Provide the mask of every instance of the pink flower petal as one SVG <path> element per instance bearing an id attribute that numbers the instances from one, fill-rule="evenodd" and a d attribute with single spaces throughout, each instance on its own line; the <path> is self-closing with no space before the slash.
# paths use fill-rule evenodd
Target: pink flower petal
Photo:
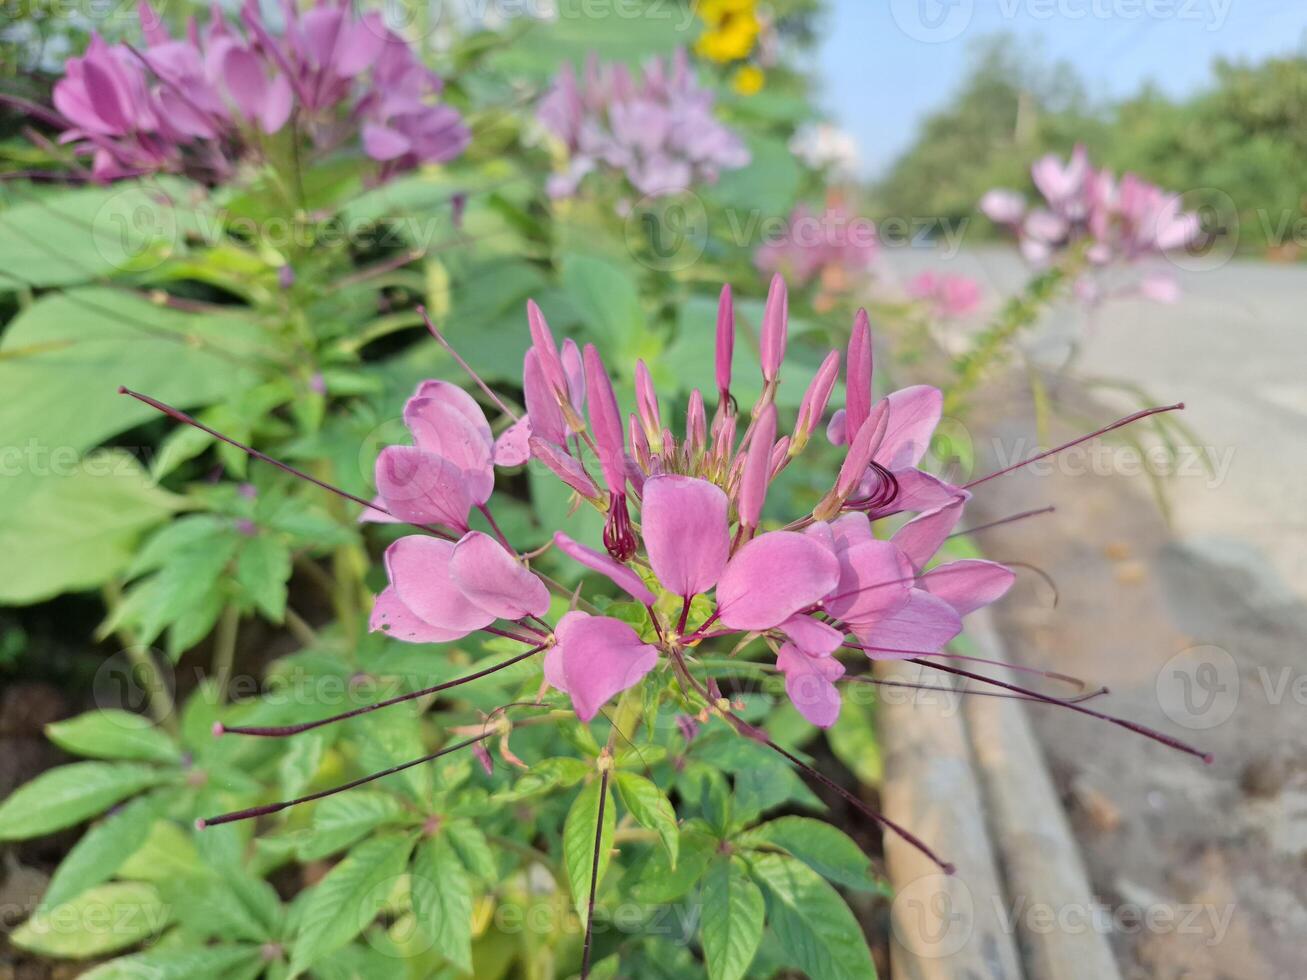
<path id="1" fill-rule="evenodd" d="M 390 581 L 399 600 L 416 616 L 428 624 L 463 636 L 494 621 L 495 615 L 474 604 L 464 594 L 453 577 L 452 562 L 455 545 L 451 542 L 420 535 L 413 535 L 397 539 L 385 552 L 385 562 Z"/>
<path id="2" fill-rule="evenodd" d="M 393 516 L 380 509 L 387 506 L 379 495 L 373 498 L 373 505 L 365 509 L 359 516 L 357 520 L 361 523 L 380 523 L 387 524 L 408 523 L 401 519 Z"/>
<path id="3" fill-rule="evenodd" d="M 937 566 L 921 576 L 920 585 L 933 595 L 949 603 L 959 615 L 963 616 L 995 601 L 1007 592 L 1015 580 L 1015 574 L 1007 567 L 998 563 L 975 559 L 967 559 Z"/>
<path id="4" fill-rule="evenodd" d="M 532 457 L 540 461 L 564 483 L 582 495 L 593 500 L 600 498 L 602 494 L 599 488 L 588 475 L 579 461 L 551 442 L 532 434 L 529 441 Z"/>
<path id="5" fill-rule="evenodd" d="M 873 355 L 869 321 L 865 309 L 858 309 L 848 346 L 848 355 L 846 371 L 846 428 L 856 432 L 870 414 L 872 399 Z"/>
<path id="6" fill-rule="evenodd" d="M 378 456 L 375 473 L 378 491 L 384 505 L 395 518 L 418 524 L 443 524 L 461 531 L 468 530 L 467 520 L 472 501 L 462 471 L 450 461 L 415 447 L 403 446 L 388 446 Z"/>
<path id="7" fill-rule="evenodd" d="M 657 665 L 658 655 L 656 647 L 643 643 L 629 625 L 619 620 L 573 611 L 563 616 L 555 629 L 566 691 L 571 697 L 578 717 L 583 721 L 590 721 L 609 699 L 636 684 Z"/>
<path id="8" fill-rule="evenodd" d="M 555 532 L 554 539 L 557 547 L 565 554 L 580 564 L 603 575 L 642 604 L 651 605 L 656 601 L 656 597 L 631 568 L 616 561 L 606 554 L 587 547 L 577 542 L 562 532 Z"/>
<path id="9" fill-rule="evenodd" d="M 830 615 L 855 625 L 875 621 L 902 607 L 907 601 L 913 582 L 913 568 L 893 543 L 868 538 L 838 552 L 840 574 L 838 582 L 824 601 L 823 607 Z"/>
<path id="10" fill-rule="evenodd" d="M 222 77 L 228 92 L 243 116 L 249 120 L 257 120 L 268 93 L 268 81 L 262 61 L 251 51 L 235 44 L 226 49 L 222 62 Z"/>
<path id="11" fill-rule="evenodd" d="M 949 504 L 924 513 L 905 524 L 890 539 L 904 554 L 916 569 L 920 570 L 928 563 L 945 540 L 953 531 L 962 514 L 965 498 L 959 497 Z"/>
<path id="12" fill-rule="evenodd" d="M 377 596 L 370 618 L 369 627 L 372 632 L 383 632 L 400 641 L 416 643 L 441 643 L 459 639 L 466 635 L 466 631 L 446 629 L 426 622 L 419 617 L 402 602 L 394 586 L 388 586 Z"/>
<path id="13" fill-rule="evenodd" d="M 902 659 L 913 656 L 915 652 L 932 653 L 938 651 L 962 630 L 961 616 L 945 601 L 921 589 L 912 589 L 907 602 L 898 610 L 870 625 L 854 627 L 854 631 L 864 646 L 881 649 L 868 650 L 867 655 L 872 659 Z"/>
<path id="14" fill-rule="evenodd" d="M 900 469 L 893 472 L 898 485 L 898 494 L 884 509 L 884 513 L 914 512 L 918 513 L 937 509 L 960 497 L 965 497 L 966 492 L 931 475 L 916 469 Z M 874 488 L 868 484 L 865 492 L 870 493 Z"/>
<path id="15" fill-rule="evenodd" d="M 472 502 L 481 505 L 489 498 L 494 489 L 493 445 L 488 426 L 483 429 L 468 420 L 466 416 L 446 401 L 423 396 L 415 396 L 405 404 L 403 421 L 413 434 L 416 446 L 421 450 L 449 461 L 461 472 Z M 484 416 L 479 420 L 484 425 Z"/>
<path id="16" fill-rule="evenodd" d="M 397 159 L 412 150 L 412 143 L 408 138 L 394 128 L 377 123 L 365 123 L 362 127 L 362 142 L 367 155 L 374 160 L 382 162 Z"/>
<path id="17" fill-rule="evenodd" d="M 829 656 L 844 643 L 844 634 L 829 624 L 807 615 L 795 615 L 781 623 L 779 628 L 784 632 L 791 642 L 806 654 L 821 656 Z"/>
<path id="18" fill-rule="evenodd" d="M 524 358 L 523 380 L 524 398 L 528 415 L 531 420 L 533 434 L 559 446 L 566 446 L 567 427 L 556 396 L 547 381 L 538 352 L 534 349 L 529 349 Z"/>
<path id="19" fill-rule="evenodd" d="M 943 397 L 939 389 L 919 384 L 890 393 L 887 397 L 890 414 L 886 431 L 873 459 L 890 470 L 917 466 L 927 450 L 942 413 Z"/>
<path id="20" fill-rule="evenodd" d="M 683 597 L 706 592 L 716 584 L 726 565 L 729 552 L 728 499 L 718 486 L 701 479 L 676 475 L 659 475 L 646 480 L 641 513 L 642 530 L 650 562 L 658 581 L 668 590 Z"/>
<path id="21" fill-rule="evenodd" d="M 447 406 L 462 415 L 472 426 L 487 445 L 493 441 L 491 429 L 484 412 L 478 402 L 463 388 L 450 382 L 439 380 L 428 380 L 420 383 L 411 399 L 427 399 Z"/>
<path id="22" fill-rule="evenodd" d="M 263 132 L 269 134 L 277 133 L 287 122 L 293 107 L 293 90 L 287 78 L 278 73 L 272 80 L 258 115 L 259 125 Z"/>
<path id="23" fill-rule="evenodd" d="M 844 666 L 833 657 L 811 656 L 788 642 L 781 647 L 777 661 L 778 669 L 784 674 L 786 691 L 791 701 L 803 717 L 813 724 L 827 729 L 837 720 L 841 705 L 840 693 L 833 682 L 844 674 Z"/>
<path id="24" fill-rule="evenodd" d="M 522 465 L 530 458 L 530 444 L 531 428 L 529 416 L 524 416 L 503 431 L 495 441 L 493 451 L 493 464 L 502 467 L 514 467 Z"/>
<path id="25" fill-rule="evenodd" d="M 742 547 L 730 561 L 718 584 L 717 599 L 721 623 L 733 629 L 758 630 L 775 627 L 796 613 L 818 602 L 835 588 L 840 578 L 840 566 L 834 555 L 817 541 L 798 532 L 774 531 L 755 538 Z"/>
<path id="26" fill-rule="evenodd" d="M 833 414 L 827 425 L 826 433 L 828 441 L 834 445 L 845 445 L 849 442 L 847 413 L 845 409 L 838 409 Z"/>
<path id="27" fill-rule="evenodd" d="M 454 547 L 451 560 L 452 578 L 469 601 L 499 619 L 518 620 L 528 615 L 543 616 L 548 612 L 550 604 L 549 592 L 543 582 L 489 535 L 474 530 L 465 535 Z"/>

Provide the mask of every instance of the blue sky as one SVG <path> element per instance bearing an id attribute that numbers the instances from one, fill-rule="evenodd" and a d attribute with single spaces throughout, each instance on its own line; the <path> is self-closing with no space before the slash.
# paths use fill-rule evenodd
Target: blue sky
<path id="1" fill-rule="evenodd" d="M 1097 96 L 1128 96 L 1148 79 L 1175 95 L 1198 89 L 1209 77 L 1214 57 L 1257 58 L 1302 49 L 1307 41 L 1307 4 L 1301 0 L 834 0 L 823 28 L 820 61 L 823 106 L 858 140 L 865 175 L 878 176 L 910 142 L 921 118 L 946 102 L 964 74 L 969 46 L 977 37 L 1007 31 L 1038 47 L 1051 59 L 1066 59 L 1073 64 Z"/>

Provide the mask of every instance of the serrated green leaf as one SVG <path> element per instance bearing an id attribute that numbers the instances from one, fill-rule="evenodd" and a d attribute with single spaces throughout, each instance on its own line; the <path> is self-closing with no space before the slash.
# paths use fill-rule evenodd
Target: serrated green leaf
<path id="1" fill-rule="evenodd" d="M 735 838 L 735 843 L 741 846 L 768 844 L 784 849 L 827 879 L 850 888 L 866 891 L 882 891 L 882 886 L 872 872 L 871 861 L 851 838 L 834 826 L 819 820 L 798 816 L 785 816 L 764 824 Z"/>
<path id="2" fill-rule="evenodd" d="M 261 533 L 245 540 L 240 550 L 236 567 L 236 579 L 255 606 L 271 621 L 280 623 L 284 615 L 287 597 L 287 583 L 291 573 L 291 554 L 289 548 L 274 535 Z"/>
<path id="3" fill-rule="evenodd" d="M 54 873 L 42 898 L 43 906 L 54 907 L 73 899 L 87 889 L 100 884 L 112 877 L 125 860 L 142 846 L 147 839 L 157 803 L 154 799 L 147 797 L 131 801 L 122 809 L 89 828 L 64 858 Z"/>
<path id="4" fill-rule="evenodd" d="M 148 938 L 160 936 L 170 921 L 170 912 L 152 885 L 133 882 L 115 882 L 91 888 L 65 904 L 39 910 L 12 934 L 11 941 L 15 946 L 41 955 L 79 959 L 96 957 L 135 945 Z"/>
<path id="5" fill-rule="evenodd" d="M 702 895 L 701 939 L 710 980 L 741 980 L 755 956 L 763 934 L 765 904 L 760 888 L 727 857 L 712 862 L 705 879 Z"/>
<path id="6" fill-rule="evenodd" d="M 762 854 L 749 858 L 752 876 L 766 889 L 768 923 L 788 957 L 813 980 L 873 980 L 877 975 L 863 934 L 857 920 L 834 888 L 804 863 L 786 855 Z"/>
<path id="7" fill-rule="evenodd" d="M 609 794 L 602 792 L 603 786 L 601 779 L 595 779 L 584 787 L 571 806 L 564 823 L 563 836 L 564 861 L 576 909 L 583 923 L 587 917 L 592 878 L 597 889 L 608 866 L 615 827 L 615 814 Z M 598 868 L 593 867 L 597 833 L 599 837 L 598 852 Z M 603 821 L 601 826 L 599 820 L 601 808 Z"/>
<path id="8" fill-rule="evenodd" d="M 497 876 L 498 867 L 494 854 L 486 837 L 479 827 L 467 820 L 454 820 L 447 824 L 444 831 L 468 871 L 485 882 L 494 883 Z"/>
<path id="9" fill-rule="evenodd" d="M 180 751 L 167 734 L 143 716 L 115 709 L 90 712 L 67 720 L 46 725 L 45 731 L 50 740 L 71 753 L 92 758 L 175 763 L 180 760 Z"/>
<path id="10" fill-rule="evenodd" d="M 406 834 L 376 836 L 355 848 L 321 880 L 305 900 L 291 957 L 291 971 L 297 974 L 346 945 L 375 919 L 393 888 L 397 877 L 403 873 L 414 844 L 414 836 Z"/>
<path id="11" fill-rule="evenodd" d="M 618 790 L 625 806 L 641 825 L 656 832 L 668 853 L 672 869 L 676 866 L 678 856 L 679 836 L 676 814 L 666 795 L 651 781 L 634 773 L 618 771 L 614 774 Z"/>
<path id="12" fill-rule="evenodd" d="M 312 828 L 304 832 L 297 849 L 302 861 L 316 860 L 343 849 L 378 828 L 400 819 L 404 811 L 398 799 L 393 795 L 378 791 L 357 790 L 326 798 L 317 804 L 314 811 Z"/>
<path id="13" fill-rule="evenodd" d="M 191 948 L 161 948 L 130 956 L 122 957 L 100 965 L 81 975 L 83 980 L 230 980 L 259 963 L 260 949 L 253 946 L 226 945 Z"/>
<path id="14" fill-rule="evenodd" d="M 410 880 L 410 892 L 413 911 L 421 928 L 432 939 L 435 949 L 446 959 L 463 971 L 471 971 L 472 903 L 471 883 L 454 847 L 445 834 L 439 834 L 420 843 L 414 856 Z"/>
<path id="15" fill-rule="evenodd" d="M 170 780 L 174 775 L 167 771 L 137 764 L 85 762 L 60 767 L 50 770 L 18 789 L 0 805 L 0 840 L 16 840 L 39 836 L 78 823 L 143 790 Z"/>
<path id="16" fill-rule="evenodd" d="M 663 847 L 651 848 L 631 866 L 624 881 L 629 880 L 631 895 L 638 901 L 653 904 L 662 904 L 675 901 L 685 895 L 701 878 L 717 847 L 717 841 L 707 834 L 695 829 L 682 829 L 678 849 L 678 861 L 675 869 L 671 868 L 668 853 Z"/>
<path id="17" fill-rule="evenodd" d="M 208 873 L 189 834 L 171 820 L 157 819 L 151 824 L 145 840 L 137 850 L 128 855 L 117 871 L 121 878 L 152 882 L 159 882 L 179 878 L 199 877 Z"/>

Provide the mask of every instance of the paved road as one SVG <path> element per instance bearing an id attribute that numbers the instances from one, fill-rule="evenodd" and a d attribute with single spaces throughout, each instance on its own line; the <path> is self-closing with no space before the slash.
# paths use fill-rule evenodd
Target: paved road
<path id="1" fill-rule="evenodd" d="M 1199 452 L 1213 462 L 1217 475 L 1184 472 L 1169 481 L 1176 537 L 1201 548 L 1243 553 L 1243 560 L 1262 563 L 1287 587 L 1307 599 L 1307 267 L 1233 261 L 1211 271 L 1179 271 L 1184 297 L 1174 306 L 1136 300 L 1113 300 L 1090 326 L 1074 308 L 1053 313 L 1031 343 L 1036 358 L 1057 365 L 1066 349 L 1059 341 L 1088 327 L 1077 372 L 1128 381 L 1145 388 L 1159 403 L 1186 402 L 1185 417 L 1201 444 L 1185 449 L 1189 464 Z M 885 251 L 886 280 L 903 279 L 926 267 L 970 275 L 983 284 L 993 305 L 1024 281 L 1025 267 L 1010 249 L 965 251 L 951 259 L 926 250 L 899 249 Z M 1119 399 L 1123 413 L 1137 406 Z"/>
<path id="2" fill-rule="evenodd" d="M 1066 671 L 1110 686 L 1112 694 L 1095 705 L 1167 732 L 1216 754 L 1211 766 L 1106 725 L 1047 707 L 1030 711 L 1088 864 L 1095 892 L 1119 917 L 1111 937 L 1127 978 L 1300 980 L 1307 955 L 1307 596 L 1307 269 L 1236 262 L 1211 272 L 1183 274 L 1184 299 L 1173 307 L 1125 300 L 1108 306 L 1085 344 L 1078 371 L 1128 380 L 1147 389 L 1158 402 L 1186 401 L 1186 418 L 1216 462 L 1219 477 L 1178 476 L 1167 483 L 1175 515 L 1169 528 L 1152 502 L 1146 478 L 1114 468 L 1024 471 L 978 488 L 972 520 L 980 521 L 1051 503 L 1058 513 L 985 533 L 983 544 L 993 558 L 1028 561 L 1052 575 L 1062 595 L 1055 606 L 1043 581 L 1024 573 L 997 613 L 1013 657 L 1031 665 Z M 1019 374 L 986 387 L 971 423 L 988 434 L 978 445 L 982 470 L 1000 462 L 995 452 L 1032 444 L 1029 392 Z M 886 278 L 942 267 L 980 279 L 998 297 L 1018 288 L 1025 274 L 1012 253 L 980 250 L 948 262 L 928 253 L 890 252 Z M 1102 420 L 1136 407 L 1066 385 L 1062 405 Z M 1032 341 L 1033 356 L 1059 364 L 1059 339 L 1076 320 L 1059 310 Z M 1055 442 L 1084 430 L 1064 417 L 1053 426 Z M 1132 926 L 1124 913 L 1141 909 L 1158 917 L 1151 926 Z"/>

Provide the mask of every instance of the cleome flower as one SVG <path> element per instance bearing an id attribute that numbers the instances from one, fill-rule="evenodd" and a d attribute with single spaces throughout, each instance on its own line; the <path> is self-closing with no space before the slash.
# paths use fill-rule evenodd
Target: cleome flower
<path id="1" fill-rule="evenodd" d="M 1166 191 L 1130 172 L 1117 179 L 1111 171 L 1093 166 L 1084 147 L 1078 144 L 1067 162 L 1050 153 L 1031 166 L 1031 178 L 1044 200 L 1042 206 L 1030 207 L 1019 192 L 1001 188 L 990 189 L 981 199 L 978 207 L 990 220 L 1014 233 L 1026 262 L 1036 268 L 1045 268 L 1072 249 L 1081 248 L 1091 271 L 1076 280 L 1076 293 L 1083 300 L 1092 304 L 1106 298 L 1102 287 L 1090 273 L 1114 266 L 1132 266 L 1190 244 L 1202 232 L 1198 214 L 1184 211 L 1180 195 Z M 1143 275 L 1133 288 L 1138 295 L 1161 302 L 1174 302 L 1180 294 L 1175 277 L 1161 271 Z"/>
<path id="2" fill-rule="evenodd" d="M 564 65 L 537 110 L 537 120 L 556 141 L 565 157 L 563 169 L 549 180 L 548 193 L 555 198 L 573 197 L 588 174 L 604 170 L 621 173 L 640 196 L 663 196 L 687 190 L 691 186 L 715 182 L 722 171 L 747 166 L 751 155 L 741 139 L 715 118 L 713 92 L 697 84 L 684 51 L 679 49 L 669 60 L 651 59 L 637 77 L 621 64 L 601 65 L 592 55 L 579 82 L 571 65 Z"/>
<path id="3" fill-rule="evenodd" d="M 142 0 L 139 11 L 146 44 L 141 50 L 127 43 L 109 44 L 95 34 L 84 56 L 71 58 L 53 91 L 54 105 L 67 124 L 59 140 L 91 158 L 94 178 L 108 180 L 162 171 L 183 171 L 213 182 L 230 174 L 242 157 L 256 151 L 266 137 L 292 130 L 293 139 L 305 133 L 318 149 L 331 149 L 357 130 L 364 152 L 377 162 L 381 179 L 424 163 L 442 162 L 461 154 L 470 136 L 457 110 L 431 101 L 443 84 L 375 12 L 356 17 L 347 4 L 323 0 L 301 14 L 293 3 L 283 3 L 284 29 L 278 37 L 266 26 L 259 5 L 251 0 L 242 7 L 238 25 L 229 22 L 217 5 L 204 29 L 192 17 L 184 38 L 171 38 L 158 15 Z"/>
<path id="4" fill-rule="evenodd" d="M 384 554 L 388 584 L 375 601 L 370 627 L 408 643 L 444 643 L 481 631 L 522 645 L 519 653 L 462 677 L 326 718 L 283 727 L 216 727 L 215 733 L 270 737 L 293 735 L 469 683 L 526 660 L 537 659 L 545 685 L 568 699 L 577 719 L 588 723 L 624 692 L 638 692 L 646 679 L 675 683 L 701 721 L 716 715 L 739 734 L 773 750 L 951 873 L 953 868 L 922 841 L 807 764 L 739 714 L 700 658 L 706 649 L 766 656 L 797 711 L 815 726 L 829 727 L 841 712 L 841 685 L 852 680 L 875 683 L 868 661 L 906 658 L 996 689 L 986 693 L 1044 703 L 1099 719 L 1208 760 L 1183 742 L 1084 705 L 1104 689 L 1061 698 L 956 666 L 955 661 L 988 662 L 946 651 L 966 615 L 998 599 L 1011 587 L 1015 573 L 1003 564 L 977 559 L 935 563 L 940 547 L 957 528 L 973 489 L 1066 447 L 1056 447 L 959 488 L 919 469 L 941 414 L 942 393 L 922 385 L 874 397 L 870 321 L 859 311 L 846 353 L 844 405 L 827 418 L 843 358 L 830 351 L 808 385 L 795 421 L 783 429 L 776 399 L 787 350 L 787 291 L 779 276 L 772 280 L 758 339 L 762 393 L 746 413 L 731 395 L 736 328 L 731 289 L 720 292 L 714 371 L 715 406 L 710 416 L 700 390 L 689 394 L 684 432 L 670 430 L 646 365 L 634 365 L 635 405 L 623 418 L 608 371 L 595 347 L 556 342 L 542 312 L 532 303 L 526 312 L 532 343 L 524 361 L 525 415 L 518 415 L 474 374 L 473 380 L 502 416 L 493 428 L 478 400 L 448 381 L 424 381 L 403 408 L 412 444 L 386 447 L 377 458 L 375 500 L 356 497 L 237 442 L 145 394 L 126 393 L 296 476 L 355 501 L 366 520 L 410 523 L 416 532 L 396 539 Z M 599 540 L 581 541 L 557 531 L 551 545 L 569 560 L 607 580 L 628 599 L 602 607 L 549 579 L 503 535 L 492 514 L 497 467 L 520 465 L 529 458 L 555 474 L 583 504 L 605 515 Z M 812 433 L 825 422 L 832 443 L 848 448 L 817 505 L 779 525 L 762 516 L 772 482 L 810 446 Z M 402 765 L 311 795 L 212 817 L 200 826 L 256 818 L 329 795 L 466 747 L 484 754 L 481 741 L 507 730 L 502 718 L 493 727 Z M 551 592 L 570 599 L 569 608 L 551 623 Z M 1088 437 L 1182 405 L 1140 412 Z M 490 532 L 471 528 L 473 511 L 483 517 Z"/>

